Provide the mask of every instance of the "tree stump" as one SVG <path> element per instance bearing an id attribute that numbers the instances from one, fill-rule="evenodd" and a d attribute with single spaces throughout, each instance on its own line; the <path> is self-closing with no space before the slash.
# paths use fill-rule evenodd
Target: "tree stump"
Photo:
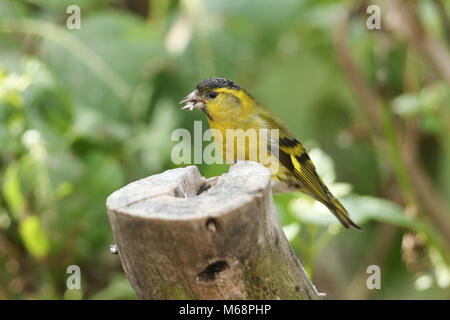
<path id="1" fill-rule="evenodd" d="M 134 290 L 140 299 L 320 299 L 321 295 L 317 292 L 291 248 L 278 221 L 271 192 L 269 171 L 260 164 L 252 162 L 239 162 L 231 167 L 228 173 L 209 179 L 202 177 L 195 165 L 171 170 L 133 182 L 109 196 L 106 203 L 113 233 L 123 267 Z"/>

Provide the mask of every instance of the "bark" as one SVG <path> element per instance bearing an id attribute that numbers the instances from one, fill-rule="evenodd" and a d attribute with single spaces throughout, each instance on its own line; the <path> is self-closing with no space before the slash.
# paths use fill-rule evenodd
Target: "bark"
<path id="1" fill-rule="evenodd" d="M 241 162 L 231 167 L 229 173 L 210 179 L 203 178 L 195 166 L 175 169 L 134 182 L 115 192 L 107 200 L 107 208 L 115 240 L 123 267 L 133 288 L 141 299 L 320 299 L 321 295 L 312 284 L 290 246 L 278 221 L 271 192 L 269 171 L 260 164 L 249 162 Z"/>

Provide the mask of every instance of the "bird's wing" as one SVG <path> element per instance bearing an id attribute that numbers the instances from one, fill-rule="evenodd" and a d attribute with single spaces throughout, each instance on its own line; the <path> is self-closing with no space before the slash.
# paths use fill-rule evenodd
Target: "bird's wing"
<path id="1" fill-rule="evenodd" d="M 302 190 L 322 202 L 328 202 L 331 195 L 324 183 L 317 173 L 314 165 L 309 156 L 303 148 L 298 140 L 293 140 L 286 138 L 280 138 L 279 143 L 279 162 L 285 167 L 299 180 Z M 295 143 L 300 144 L 300 147 L 294 145 Z M 302 153 L 298 153 L 301 147 Z M 285 146 L 287 142 L 289 145 Z"/>
<path id="2" fill-rule="evenodd" d="M 271 150 L 278 149 L 278 158 L 281 164 L 289 170 L 298 180 L 302 188 L 307 190 L 304 191 L 323 203 L 329 200 L 329 192 L 328 190 L 317 173 L 314 165 L 302 145 L 282 122 L 278 117 L 273 114 L 270 110 L 263 106 L 260 116 L 267 125 L 269 129 L 279 129 L 279 137 L 278 141 L 272 141 L 272 143 L 277 143 L 279 148 L 273 148 Z"/>
<path id="3" fill-rule="evenodd" d="M 361 230 L 350 218 L 349 214 L 339 201 L 333 196 L 318 174 L 312 161 L 302 145 L 282 122 L 279 118 L 274 115 L 266 107 L 260 115 L 262 120 L 265 121 L 270 129 L 279 129 L 279 137 L 278 141 L 270 141 L 277 144 L 276 148 L 271 147 L 270 150 L 278 150 L 278 158 L 280 163 L 298 180 L 300 187 L 300 191 L 305 192 L 328 207 L 331 211 L 342 223 L 346 228 L 350 227 Z"/>

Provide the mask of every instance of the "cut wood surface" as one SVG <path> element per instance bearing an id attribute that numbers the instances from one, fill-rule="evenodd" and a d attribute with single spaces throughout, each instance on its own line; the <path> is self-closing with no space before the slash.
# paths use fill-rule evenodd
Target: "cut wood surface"
<path id="1" fill-rule="evenodd" d="M 231 167 L 228 173 L 209 179 L 202 177 L 195 166 L 174 169 L 134 182 L 115 192 L 107 200 L 107 209 L 122 265 L 134 290 L 140 299 L 320 299 L 321 295 L 312 284 L 290 246 L 278 221 L 271 192 L 269 171 L 260 164 L 252 162 L 239 162 Z"/>

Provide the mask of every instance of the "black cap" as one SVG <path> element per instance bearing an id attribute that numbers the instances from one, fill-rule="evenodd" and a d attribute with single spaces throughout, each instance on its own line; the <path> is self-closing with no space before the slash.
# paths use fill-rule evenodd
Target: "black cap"
<path id="1" fill-rule="evenodd" d="M 208 90 L 219 88 L 227 88 L 239 90 L 240 88 L 237 84 L 230 80 L 223 78 L 210 78 L 203 80 L 199 83 L 198 83 L 196 87 L 199 91 Z"/>

